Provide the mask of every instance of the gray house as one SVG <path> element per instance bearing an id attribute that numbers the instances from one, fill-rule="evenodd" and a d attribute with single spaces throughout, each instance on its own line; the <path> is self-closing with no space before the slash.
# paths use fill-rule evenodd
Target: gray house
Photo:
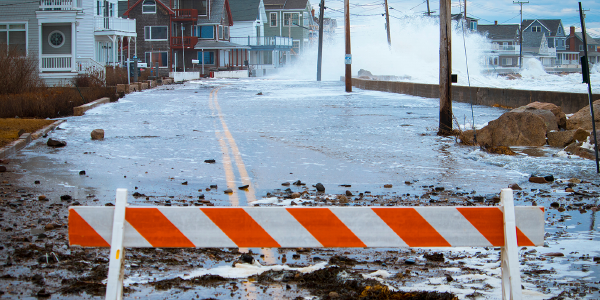
<path id="1" fill-rule="evenodd" d="M 569 48 L 567 41 L 567 36 L 568 36 L 560 19 L 527 19 L 523 21 L 522 26 L 524 34 L 524 38 L 530 37 L 535 39 L 532 41 L 528 41 L 529 45 L 537 44 L 541 32 L 545 35 L 549 49 L 553 49 L 556 53 L 556 58 L 552 66 L 559 68 L 565 68 L 572 67 L 578 64 L 578 51 Z M 524 39 L 524 45 L 526 43 Z"/>
<path id="2" fill-rule="evenodd" d="M 494 67 L 502 67 L 506 68 L 517 67 L 519 64 L 519 54 L 520 50 L 519 43 L 519 24 L 512 24 L 500 25 L 496 22 L 492 25 L 483 25 L 479 24 L 477 27 L 477 31 L 492 41 L 492 48 L 490 52 L 487 56 L 487 65 Z"/>

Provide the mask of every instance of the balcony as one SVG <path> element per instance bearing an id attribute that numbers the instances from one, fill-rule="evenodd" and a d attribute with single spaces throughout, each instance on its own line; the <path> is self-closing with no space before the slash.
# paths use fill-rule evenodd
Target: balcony
<path id="1" fill-rule="evenodd" d="M 196 9 L 174 9 L 175 14 L 176 15 L 172 16 L 172 21 L 197 21 L 198 19 L 198 10 Z"/>
<path id="2" fill-rule="evenodd" d="M 170 41 L 170 45 L 172 49 L 192 48 L 193 49 L 195 45 L 196 45 L 198 41 L 198 37 L 191 37 L 187 36 L 189 37 L 171 37 Z"/>
<path id="3" fill-rule="evenodd" d="M 288 49 L 293 47 L 293 38 L 275 36 L 277 37 L 231 37 L 230 42 L 241 45 L 246 45 L 252 47 L 252 49 L 265 49 L 263 50 L 272 49 L 279 49 L 284 48 Z"/>
<path id="4" fill-rule="evenodd" d="M 41 72 L 50 72 L 71 71 L 72 69 L 72 55 L 42 55 L 41 62 Z"/>
<path id="5" fill-rule="evenodd" d="M 130 36 L 131 35 L 136 36 L 136 19 L 126 19 L 114 17 L 107 17 L 95 16 L 95 29 L 96 34 L 101 34 L 106 31 L 116 32 L 127 33 L 126 35 Z"/>
<path id="6" fill-rule="evenodd" d="M 39 8 L 43 11 L 60 11 L 81 10 L 82 8 L 82 0 L 40 0 L 40 4 Z"/>

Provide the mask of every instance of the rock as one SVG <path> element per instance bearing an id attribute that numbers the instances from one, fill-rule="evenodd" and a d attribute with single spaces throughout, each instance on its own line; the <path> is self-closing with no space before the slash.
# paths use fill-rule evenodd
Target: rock
<path id="1" fill-rule="evenodd" d="M 4 166 L 0 166 L 0 172 L 6 172 L 7 170 L 8 169 Z"/>
<path id="2" fill-rule="evenodd" d="M 550 110 L 544 109 L 539 109 L 535 107 L 531 106 L 527 105 L 528 106 L 523 106 L 512 110 L 511 112 L 521 113 L 522 112 L 529 112 L 539 116 L 543 118 L 546 125 L 546 132 L 559 130 L 558 123 L 554 114 Z M 532 105 L 535 103 L 530 103 Z"/>
<path id="3" fill-rule="evenodd" d="M 105 133 L 103 129 L 94 129 L 91 133 L 91 139 L 94 140 L 103 140 L 104 138 Z"/>
<path id="4" fill-rule="evenodd" d="M 349 201 L 347 197 L 343 195 L 338 195 L 337 198 L 340 204 L 341 203 L 348 203 Z"/>
<path id="5" fill-rule="evenodd" d="M 317 183 L 315 186 L 318 192 L 325 192 L 325 188 L 323 184 L 321 183 Z"/>
<path id="6" fill-rule="evenodd" d="M 509 185 L 509 189 L 510 188 L 513 190 L 522 190 L 522 189 L 518 184 L 514 183 L 514 184 Z"/>
<path id="7" fill-rule="evenodd" d="M 86 171 L 83 170 L 79 172 L 79 175 L 86 175 Z"/>
<path id="8" fill-rule="evenodd" d="M 553 202 L 549 205 L 553 208 L 557 208 L 560 207 L 560 204 L 557 202 Z"/>
<path id="9" fill-rule="evenodd" d="M 291 198 L 293 199 L 300 198 L 301 196 L 301 194 L 297 192 L 295 192 L 291 194 Z"/>
<path id="10" fill-rule="evenodd" d="M 404 263 L 408 265 L 414 265 L 416 262 L 417 261 L 413 258 L 409 258 L 405 259 Z"/>
<path id="11" fill-rule="evenodd" d="M 216 162 L 215 159 L 209 159 L 204 161 L 205 163 L 214 164 Z"/>
<path id="12" fill-rule="evenodd" d="M 33 184 L 41 184 L 41 181 L 37 180 L 33 182 L 35 183 Z"/>
<path id="13" fill-rule="evenodd" d="M 188 185 L 188 181 L 184 181 L 186 182 L 182 182 L 182 185 Z"/>
<path id="14" fill-rule="evenodd" d="M 391 188 L 394 186 L 391 184 L 386 184 L 385 183 L 384 188 Z"/>
<path id="15" fill-rule="evenodd" d="M 249 187 L 249 185 L 244 185 L 237 188 L 240 190 L 247 190 Z"/>
<path id="16" fill-rule="evenodd" d="M 224 190 L 224 193 L 227 194 L 232 194 L 233 192 L 233 190 L 231 189 L 228 189 Z"/>
<path id="17" fill-rule="evenodd" d="M 73 198 L 69 195 L 64 195 L 60 196 L 60 199 L 64 201 L 69 200 L 70 200 Z"/>
<path id="18" fill-rule="evenodd" d="M 581 183 L 581 180 L 576 178 L 572 178 L 568 180 L 569 183 L 573 183 L 577 184 Z"/>
<path id="19" fill-rule="evenodd" d="M 43 201 L 48 200 L 47 196 L 43 195 L 38 196 L 38 200 L 40 201 Z"/>
<path id="20" fill-rule="evenodd" d="M 547 133 L 548 143 L 550 146 L 563 148 L 574 142 L 585 142 L 590 134 L 586 131 L 582 129 L 575 129 L 577 130 L 557 131 L 552 131 Z"/>
<path id="21" fill-rule="evenodd" d="M 558 210 L 559 212 L 563 212 L 567 210 L 563 207 L 559 207 Z"/>
<path id="22" fill-rule="evenodd" d="M 454 280 L 452 276 L 448 274 L 444 275 L 446 276 L 447 282 L 452 282 Z"/>
<path id="23" fill-rule="evenodd" d="M 337 292 L 333 291 L 328 294 L 329 298 L 338 298 L 339 296 L 339 294 Z"/>
<path id="24" fill-rule="evenodd" d="M 284 186 L 290 186 L 290 182 L 285 182 L 280 185 Z"/>
<path id="25" fill-rule="evenodd" d="M 345 193 L 347 197 L 349 197 L 353 196 L 352 192 L 348 190 L 347 189 Z"/>
<path id="26" fill-rule="evenodd" d="M 549 182 L 553 182 L 554 180 L 554 179 L 553 175 L 548 175 L 544 176 L 544 179 Z"/>
<path id="27" fill-rule="evenodd" d="M 55 228 L 54 224 L 46 224 L 44 228 L 46 229 L 44 230 L 51 230 Z"/>
<path id="28" fill-rule="evenodd" d="M 293 183 L 293 185 L 300 186 L 307 185 L 299 180 L 297 180 L 297 181 Z"/>
<path id="29" fill-rule="evenodd" d="M 434 253 L 430 254 L 424 254 L 424 258 L 428 260 L 428 261 L 443 262 L 445 261 L 443 253 Z"/>
<path id="30" fill-rule="evenodd" d="M 545 253 L 544 256 L 555 257 L 563 257 L 564 255 L 563 253 L 559 252 L 552 252 L 548 253 Z"/>
<path id="31" fill-rule="evenodd" d="M 542 184 L 544 183 L 548 183 L 548 181 L 543 177 L 532 176 L 529 178 L 529 182 Z"/>
<path id="32" fill-rule="evenodd" d="M 568 146 L 563 150 L 569 154 L 578 156 L 582 158 L 593 160 L 595 160 L 595 156 L 594 151 L 586 148 L 581 147 L 583 143 L 572 143 L 572 144 Z"/>
<path id="33" fill-rule="evenodd" d="M 575 113 L 567 119 L 566 130 L 574 130 L 580 128 L 586 130 L 591 130 L 592 128 L 590 109 L 589 104 Z M 600 112 L 600 100 L 593 101 L 594 112 Z M 600 113 L 595 113 L 595 120 L 597 129 L 600 124 Z"/>
<path id="34" fill-rule="evenodd" d="M 493 154 L 510 155 L 516 155 L 516 154 L 513 150 L 506 146 L 491 146 L 485 145 L 480 148 L 486 152 Z"/>
<path id="35" fill-rule="evenodd" d="M 219 187 L 216 185 L 210 185 L 210 189 L 216 189 Z"/>
<path id="36" fill-rule="evenodd" d="M 36 296 L 40 298 L 47 298 L 51 296 L 51 293 L 50 292 L 46 292 L 45 289 L 42 289 L 36 293 Z"/>
<path id="37" fill-rule="evenodd" d="M 240 258 L 240 261 L 244 263 L 251 264 L 253 263 L 254 259 L 250 254 L 242 254 Z"/>
<path id="38" fill-rule="evenodd" d="M 532 107 L 538 109 L 542 109 L 549 110 L 554 114 L 556 122 L 559 128 L 564 129 L 566 128 L 566 116 L 561 107 L 556 105 L 552 103 L 540 102 L 536 101 L 527 105 L 528 107 Z"/>
<path id="39" fill-rule="evenodd" d="M 567 188 L 566 187 L 565 192 L 572 193 L 575 191 L 571 188 Z"/>
<path id="40" fill-rule="evenodd" d="M 54 147 L 63 147 L 67 145 L 67 142 L 65 141 L 59 140 L 55 140 L 51 138 L 49 138 L 47 142 L 47 146 Z"/>
<path id="41" fill-rule="evenodd" d="M 546 125 L 543 118 L 530 112 L 507 112 L 497 119 L 490 122 L 483 128 L 477 131 L 477 143 L 480 145 L 495 146 L 542 146 L 546 144 Z"/>

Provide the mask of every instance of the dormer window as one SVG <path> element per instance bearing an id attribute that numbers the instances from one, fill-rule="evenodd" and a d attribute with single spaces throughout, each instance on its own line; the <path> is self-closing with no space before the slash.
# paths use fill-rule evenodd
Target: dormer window
<path id="1" fill-rule="evenodd" d="M 147 14 L 152 14 L 156 13 L 156 1 L 154 0 L 145 0 L 142 5 L 142 13 Z"/>
<path id="2" fill-rule="evenodd" d="M 532 32 L 541 32 L 541 26 L 533 26 L 532 28 Z"/>

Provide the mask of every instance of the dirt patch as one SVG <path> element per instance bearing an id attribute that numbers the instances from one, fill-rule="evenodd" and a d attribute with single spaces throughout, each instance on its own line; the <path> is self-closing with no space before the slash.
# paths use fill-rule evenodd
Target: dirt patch
<path id="1" fill-rule="evenodd" d="M 34 119 L 18 119 L 0 119 L 0 147 L 3 147 L 19 138 L 19 133 L 33 133 L 38 130 L 43 128 L 55 122 L 54 120 Z"/>

